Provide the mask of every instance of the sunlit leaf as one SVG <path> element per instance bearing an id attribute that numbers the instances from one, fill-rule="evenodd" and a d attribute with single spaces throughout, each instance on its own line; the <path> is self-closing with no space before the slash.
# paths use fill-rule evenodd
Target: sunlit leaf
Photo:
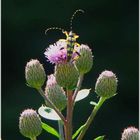
<path id="1" fill-rule="evenodd" d="M 61 120 L 57 113 L 51 108 L 47 107 L 42 105 L 38 110 L 38 112 L 40 115 L 41 116 L 46 119 L 53 120 Z"/>
<path id="2" fill-rule="evenodd" d="M 93 140 L 104 140 L 104 137 L 106 136 L 98 136 L 98 137 Z"/>
<path id="3" fill-rule="evenodd" d="M 56 131 L 58 130 L 56 130 L 52 127 L 44 123 L 42 123 L 42 128 L 48 132 L 49 133 L 57 137 L 58 139 L 60 137 L 59 133 Z"/>
<path id="4" fill-rule="evenodd" d="M 83 125 L 73 134 L 72 139 L 73 139 L 81 132 L 85 125 Z"/>
<path id="5" fill-rule="evenodd" d="M 83 89 L 79 91 L 76 97 L 75 102 L 79 101 L 85 98 L 89 95 L 91 89 Z"/>

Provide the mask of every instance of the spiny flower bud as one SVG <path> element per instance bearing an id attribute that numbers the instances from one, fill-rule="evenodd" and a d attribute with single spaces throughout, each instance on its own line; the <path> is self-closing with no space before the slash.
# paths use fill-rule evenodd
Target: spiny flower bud
<path id="1" fill-rule="evenodd" d="M 60 111 L 64 109 L 66 106 L 67 101 L 64 90 L 58 85 L 55 78 L 53 74 L 49 75 L 51 76 L 48 76 L 47 84 L 45 90 L 45 94 L 52 102 Z"/>
<path id="2" fill-rule="evenodd" d="M 109 98 L 115 95 L 117 90 L 117 80 L 116 75 L 111 71 L 107 71 L 107 70 L 103 72 L 102 72 L 98 78 L 95 86 L 95 91 L 98 95 L 102 97 Z"/>
<path id="3" fill-rule="evenodd" d="M 69 62 L 67 63 L 65 63 L 56 65 L 55 71 L 55 75 L 57 83 L 62 87 L 69 89 L 74 89 L 76 86 L 78 79 L 79 74 L 76 68 L 73 63 Z"/>
<path id="4" fill-rule="evenodd" d="M 23 111 L 20 116 L 19 121 L 19 127 L 21 134 L 25 136 L 26 137 L 30 138 L 31 139 L 35 138 L 41 134 L 42 128 L 41 124 L 41 120 L 38 114 L 32 109 L 27 109 Z"/>
<path id="5" fill-rule="evenodd" d="M 45 81 L 46 77 L 45 71 L 42 65 L 38 60 L 34 59 L 30 60 L 26 65 L 25 70 L 25 77 L 27 82 L 29 86 L 34 88 L 38 89 L 42 87 Z"/>
<path id="6" fill-rule="evenodd" d="M 133 127 L 129 127 L 125 129 L 124 130 L 122 134 L 121 140 L 139 140 L 139 132 L 137 128 Z"/>
<path id="7" fill-rule="evenodd" d="M 78 70 L 81 74 L 84 74 L 90 71 L 93 65 L 93 56 L 90 48 L 86 45 L 84 45 L 82 44 L 81 46 L 77 48 L 78 50 L 77 51 L 80 55 L 78 59 L 76 61 L 75 59 L 75 64 Z"/>

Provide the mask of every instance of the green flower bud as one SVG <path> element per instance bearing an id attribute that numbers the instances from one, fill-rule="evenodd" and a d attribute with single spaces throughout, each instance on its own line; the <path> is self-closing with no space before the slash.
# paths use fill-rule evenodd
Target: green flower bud
<path id="1" fill-rule="evenodd" d="M 139 133 L 138 129 L 137 129 L 134 127 L 129 127 L 125 129 L 124 130 L 122 134 L 121 140 L 139 140 Z"/>
<path id="2" fill-rule="evenodd" d="M 25 71 L 25 77 L 27 82 L 29 86 L 34 88 L 38 89 L 42 87 L 45 81 L 46 77 L 45 71 L 42 65 L 43 64 L 39 64 L 41 63 L 37 60 L 31 59 L 33 60 L 31 60 L 26 64 Z"/>
<path id="3" fill-rule="evenodd" d="M 58 84 L 62 87 L 69 89 L 74 89 L 76 86 L 78 80 L 79 74 L 76 68 L 73 63 L 69 62 L 70 63 L 66 63 L 58 64 L 56 65 L 55 74 L 56 80 Z"/>
<path id="4" fill-rule="evenodd" d="M 109 98 L 115 95 L 117 90 L 117 79 L 114 73 L 110 71 L 105 71 L 101 73 L 97 80 L 95 87 L 95 91 L 98 95 L 102 97 Z"/>
<path id="5" fill-rule="evenodd" d="M 83 43 L 80 47 L 79 46 L 77 51 L 80 55 L 78 59 L 76 61 L 75 59 L 75 64 L 78 70 L 81 74 L 84 74 L 90 71 L 93 65 L 93 56 L 90 48 L 86 45 L 83 45 Z"/>
<path id="6" fill-rule="evenodd" d="M 30 138 L 31 139 L 35 138 L 41 134 L 42 128 L 41 124 L 41 120 L 38 114 L 32 109 L 27 109 L 23 111 L 20 116 L 19 121 L 19 127 L 21 134 L 25 136 L 26 137 Z"/>
<path id="7" fill-rule="evenodd" d="M 50 100 L 60 111 L 64 109 L 66 107 L 67 101 L 64 90 L 58 85 L 55 78 L 53 74 L 49 75 L 51 76 L 48 76 L 47 84 L 45 90 L 45 94 Z M 47 102 L 46 104 L 48 105 Z"/>

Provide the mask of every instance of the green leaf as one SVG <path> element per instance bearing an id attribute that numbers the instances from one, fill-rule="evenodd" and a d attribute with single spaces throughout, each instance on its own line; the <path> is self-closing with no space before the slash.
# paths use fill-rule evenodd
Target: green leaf
<path id="1" fill-rule="evenodd" d="M 73 139 L 81 132 L 85 125 L 86 124 L 83 125 L 73 134 L 72 139 Z"/>
<path id="2" fill-rule="evenodd" d="M 52 127 L 42 122 L 42 128 L 48 132 L 49 133 L 57 137 L 58 138 L 60 138 L 60 136 L 58 132 Z"/>
<path id="3" fill-rule="evenodd" d="M 43 118 L 51 120 L 56 120 L 54 121 L 58 120 L 61 120 L 57 113 L 51 108 L 47 107 L 42 105 L 38 110 L 38 112 Z"/>
<path id="4" fill-rule="evenodd" d="M 92 101 L 90 101 L 90 103 L 91 105 L 96 106 L 98 104 L 96 102 Z"/>
<path id="5" fill-rule="evenodd" d="M 93 140 L 103 140 L 105 136 L 98 136 L 98 137 Z"/>
<path id="6" fill-rule="evenodd" d="M 77 93 L 77 95 L 75 101 L 76 102 L 81 100 L 85 98 L 89 95 L 91 89 L 83 89 L 81 90 Z"/>

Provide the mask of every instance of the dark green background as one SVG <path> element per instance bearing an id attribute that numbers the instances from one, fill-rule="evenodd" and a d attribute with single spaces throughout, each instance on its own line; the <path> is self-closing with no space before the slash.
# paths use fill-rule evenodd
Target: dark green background
<path id="1" fill-rule="evenodd" d="M 85 140 L 90 140 L 99 135 L 106 135 L 107 139 L 112 140 L 120 140 L 122 130 L 126 127 L 132 125 L 138 127 L 138 0 L 115 0 L 117 1 L 109 0 L 73 0 L 69 1 L 63 0 L 3 0 L 2 3 L 2 140 L 22 140 L 26 139 L 19 133 L 18 124 L 18 119 L 20 114 L 24 109 L 29 108 L 38 109 L 44 101 L 35 90 L 25 86 L 24 69 L 27 61 L 28 61 L 32 58 L 38 58 L 42 64 L 43 63 L 47 74 L 51 74 L 53 71 L 53 66 L 45 61 L 44 53 L 45 49 L 50 44 L 61 38 L 66 38 L 61 32 L 54 31 L 50 32 L 47 37 L 44 33 L 45 29 L 52 26 L 57 26 L 69 30 L 69 24 L 70 18 L 74 11 L 80 8 L 85 10 L 85 14 L 76 16 L 73 23 L 73 28 L 76 33 L 80 35 L 78 42 L 81 43 L 88 44 L 93 51 L 94 57 L 94 62 L 93 69 L 85 77 L 83 85 L 83 88 L 88 88 L 92 87 L 92 94 L 86 99 L 77 104 L 75 109 L 73 127 L 74 130 L 78 128 L 86 120 L 92 109 L 92 106 L 88 104 L 90 100 L 97 100 L 95 93 L 93 92 L 95 83 L 98 76 L 103 70 L 111 70 L 117 75 L 119 82 L 118 91 L 118 95 L 107 101 L 105 103 L 97 115 L 94 124 L 92 124 L 85 137 Z M 37 140 L 54 140 L 56 139 L 49 134 L 43 132 Z M 46 121 L 47 123 L 57 127 L 55 122 Z"/>

